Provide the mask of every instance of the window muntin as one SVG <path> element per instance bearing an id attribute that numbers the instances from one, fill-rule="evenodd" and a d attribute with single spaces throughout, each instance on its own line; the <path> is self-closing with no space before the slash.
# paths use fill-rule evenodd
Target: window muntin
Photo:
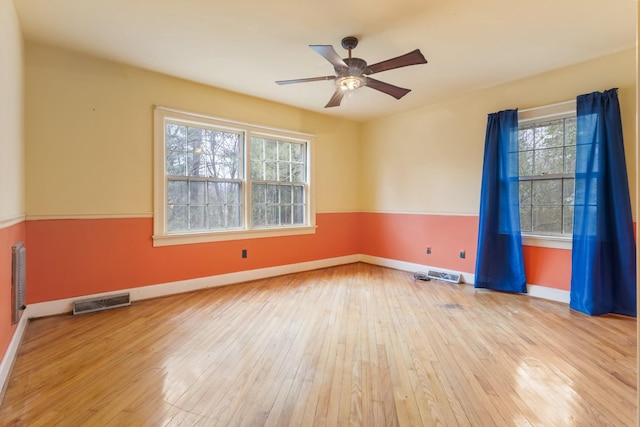
<path id="1" fill-rule="evenodd" d="M 315 232 L 315 218 L 312 201 L 310 164 L 312 136 L 233 122 L 156 107 L 155 112 L 155 160 L 154 245 L 161 245 L 311 233 Z"/>
<path id="2" fill-rule="evenodd" d="M 519 152 L 519 178 L 521 231 L 526 234 L 558 236 L 568 237 L 572 235 L 576 142 L 576 114 L 568 117 L 535 121 L 520 125 L 518 134 Z"/>
<path id="3" fill-rule="evenodd" d="M 203 124 L 186 124 L 168 119 L 165 123 L 165 154 L 166 162 L 165 173 L 167 181 L 167 229 L 168 233 L 229 229 L 239 229 L 242 225 L 242 207 L 243 151 L 242 147 L 244 136 L 243 132 L 208 127 Z"/>
<path id="4" fill-rule="evenodd" d="M 304 224 L 306 168 L 305 169 L 306 147 L 304 143 L 281 140 L 265 137 L 256 136 L 251 138 L 251 223 L 257 227 L 265 227 Z"/>

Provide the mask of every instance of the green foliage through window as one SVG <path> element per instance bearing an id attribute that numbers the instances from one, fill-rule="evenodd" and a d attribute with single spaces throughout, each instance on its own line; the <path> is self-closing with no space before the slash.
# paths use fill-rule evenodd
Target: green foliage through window
<path id="1" fill-rule="evenodd" d="M 168 233 L 238 230 L 253 228 L 296 226 L 306 224 L 307 192 L 307 143 L 279 138 L 247 135 L 244 131 L 213 127 L 206 124 L 185 123 L 179 120 L 165 120 L 164 131 L 165 153 L 166 201 L 166 225 Z M 245 151 L 249 157 L 245 160 Z"/>
<path id="2" fill-rule="evenodd" d="M 574 181 L 576 148 L 576 117 L 570 117 L 561 119 L 536 123 L 520 126 L 518 136 L 519 150 L 519 180 L 521 231 L 525 233 L 562 236 L 572 234 L 573 220 Z"/>

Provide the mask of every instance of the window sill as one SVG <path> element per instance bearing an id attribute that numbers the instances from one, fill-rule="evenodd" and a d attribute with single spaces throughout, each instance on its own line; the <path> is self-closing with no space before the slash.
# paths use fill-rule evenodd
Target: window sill
<path id="1" fill-rule="evenodd" d="M 526 235 L 522 234 L 522 241 L 523 245 L 528 246 L 542 247 L 549 248 L 569 250 L 573 249 L 572 248 L 572 238 L 570 237 L 549 236 L 535 235 Z"/>
<path id="2" fill-rule="evenodd" d="M 315 234 L 317 226 L 303 226 L 299 227 L 268 229 L 245 230 L 218 232 L 185 234 L 157 235 L 153 235 L 153 247 L 214 242 L 250 239 L 300 235 Z"/>

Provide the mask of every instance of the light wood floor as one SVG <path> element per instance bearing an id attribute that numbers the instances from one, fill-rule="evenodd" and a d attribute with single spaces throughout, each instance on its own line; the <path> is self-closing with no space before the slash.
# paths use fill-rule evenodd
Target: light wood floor
<path id="1" fill-rule="evenodd" d="M 636 425 L 636 320 L 617 316 L 589 317 L 569 310 L 566 305 L 529 297 L 475 290 L 469 286 L 436 282 L 414 282 L 412 274 L 364 264 L 354 264 L 135 303 L 126 308 L 80 316 L 60 316 L 30 322 L 0 412 L 0 425 L 57 426 L 263 426 L 361 425 L 366 426 L 459 426 L 540 426 Z"/>

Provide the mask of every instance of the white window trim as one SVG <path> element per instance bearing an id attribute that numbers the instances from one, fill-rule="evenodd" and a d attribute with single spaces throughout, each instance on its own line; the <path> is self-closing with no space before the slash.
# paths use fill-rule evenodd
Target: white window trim
<path id="1" fill-rule="evenodd" d="M 570 117 L 576 115 L 576 99 L 572 100 L 518 111 L 518 126 L 522 125 L 549 120 L 560 119 Z M 531 233 L 521 232 L 523 245 L 568 250 L 572 250 L 572 237 L 559 236 L 539 235 Z"/>
<path id="2" fill-rule="evenodd" d="M 154 106 L 154 160 L 153 164 L 154 174 L 154 185 L 153 246 L 163 246 L 236 240 L 309 234 L 314 234 L 316 230 L 315 191 L 314 179 L 315 135 L 267 127 L 212 117 L 159 106 Z M 164 127 L 165 119 L 176 119 L 187 122 L 198 123 L 198 119 L 224 127 L 244 131 L 248 140 L 252 132 L 264 136 L 272 136 L 294 141 L 305 141 L 307 146 L 307 178 L 308 185 L 306 195 L 306 212 L 307 224 L 300 226 L 260 228 L 235 230 L 211 231 L 195 233 L 167 233 L 166 228 L 166 203 L 167 193 L 165 171 L 165 154 Z M 243 215 L 250 209 L 249 201 L 245 200 Z M 245 173 L 245 185 L 249 181 Z M 245 198 L 248 193 L 245 190 Z"/>

